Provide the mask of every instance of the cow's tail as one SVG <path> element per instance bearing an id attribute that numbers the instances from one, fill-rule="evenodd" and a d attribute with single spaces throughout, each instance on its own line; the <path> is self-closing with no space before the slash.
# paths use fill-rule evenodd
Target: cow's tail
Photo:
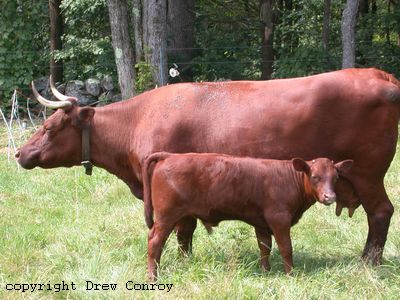
<path id="1" fill-rule="evenodd" d="M 400 104 L 400 81 L 397 79 L 392 75 L 384 72 L 386 80 L 391 83 L 391 85 L 387 90 L 387 98 L 393 103 Z"/>
<path id="2" fill-rule="evenodd" d="M 151 180 L 155 164 L 161 160 L 168 158 L 172 154 L 165 152 L 158 152 L 150 155 L 145 161 L 142 168 L 143 185 L 144 199 L 144 206 L 145 222 L 149 229 L 151 229 L 154 223 L 153 214 L 153 208 L 151 190 Z"/>

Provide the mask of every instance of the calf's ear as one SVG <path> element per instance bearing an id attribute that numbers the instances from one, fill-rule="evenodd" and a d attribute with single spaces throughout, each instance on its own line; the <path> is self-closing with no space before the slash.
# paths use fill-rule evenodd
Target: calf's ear
<path id="1" fill-rule="evenodd" d="M 308 164 L 301 158 L 293 158 L 292 161 L 293 166 L 296 171 L 303 172 L 307 174 L 311 173 L 310 172 L 310 168 Z"/>
<path id="2" fill-rule="evenodd" d="M 348 159 L 350 160 L 345 160 L 337 163 L 335 164 L 335 168 L 336 168 L 339 174 L 344 174 L 348 172 L 351 168 L 352 167 L 354 162 L 353 161 L 353 160 Z"/>

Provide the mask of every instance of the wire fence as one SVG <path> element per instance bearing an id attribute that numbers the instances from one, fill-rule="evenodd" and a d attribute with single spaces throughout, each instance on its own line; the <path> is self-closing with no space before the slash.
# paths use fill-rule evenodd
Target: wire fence
<path id="1" fill-rule="evenodd" d="M 14 90 L 11 100 L 11 109 L 8 116 L 0 107 L 0 115 L 6 131 L 7 137 L 7 143 L 4 148 L 6 148 L 8 162 L 10 163 L 14 160 L 16 164 L 19 171 L 20 167 L 15 158 L 14 158 L 17 151 L 17 147 L 25 141 L 28 135 L 32 134 L 32 130 L 37 130 L 37 124 L 43 122 L 46 118 L 46 108 L 42 105 L 40 109 L 36 114 L 32 112 L 29 106 L 30 98 L 23 95 L 24 100 L 20 100 L 18 96 L 21 96 L 17 90 Z M 26 110 L 27 118 L 22 118 L 20 114 L 22 107 L 25 107 L 19 104 L 26 101 Z M 2 144 L 0 148 L 3 148 Z"/>

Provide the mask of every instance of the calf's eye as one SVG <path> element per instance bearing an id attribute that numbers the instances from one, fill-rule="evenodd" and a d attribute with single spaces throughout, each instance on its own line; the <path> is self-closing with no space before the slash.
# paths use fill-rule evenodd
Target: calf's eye
<path id="1" fill-rule="evenodd" d="M 312 175 L 311 177 L 314 182 L 319 182 L 320 181 L 320 177 L 318 176 Z"/>

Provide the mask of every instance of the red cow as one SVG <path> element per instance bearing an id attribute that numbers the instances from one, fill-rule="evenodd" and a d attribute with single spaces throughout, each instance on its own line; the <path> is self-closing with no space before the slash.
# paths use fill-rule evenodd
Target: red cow
<path id="1" fill-rule="evenodd" d="M 72 166 L 81 164 L 82 138 L 85 144 L 90 144 L 90 151 L 85 151 L 84 160 L 88 160 L 88 152 L 91 162 L 96 166 L 104 168 L 124 181 L 138 198 L 143 197 L 141 167 L 146 157 L 155 152 L 164 151 L 176 153 L 199 152 L 211 152 L 260 158 L 287 159 L 302 157 L 309 160 L 315 157 L 328 157 L 336 161 L 349 158 L 354 160 L 354 167 L 346 177 L 341 176 L 337 186 L 337 214 L 344 207 L 350 207 L 350 214 L 361 203 L 367 214 L 369 229 L 363 257 L 376 264 L 380 262 L 393 210 L 383 184 L 383 179 L 395 153 L 398 136 L 398 124 L 400 113 L 400 83 L 392 76 L 377 69 L 348 69 L 301 78 L 260 81 L 239 81 L 211 83 L 185 83 L 166 86 L 139 95 L 130 100 L 95 108 L 78 106 L 75 99 L 61 95 L 54 89 L 55 94 L 62 102 L 40 100 L 47 105 L 59 108 L 15 155 L 24 168 Z M 188 251 L 197 220 L 186 218 L 177 225 L 178 240 L 183 250 Z"/>
<path id="2" fill-rule="evenodd" d="M 287 161 L 235 157 L 215 154 L 173 154 L 162 152 L 151 155 L 146 161 L 143 168 L 144 199 L 146 222 L 150 230 L 148 242 L 148 272 L 151 280 L 156 279 L 157 269 L 164 244 L 177 222 L 186 217 L 198 218 L 206 223 L 215 225 L 222 220 L 241 220 L 254 226 L 259 243 L 262 267 L 269 270 L 268 259 L 271 247 L 271 233 L 274 237 L 284 260 L 285 272 L 289 273 L 293 266 L 290 227 L 298 222 L 302 215 L 316 200 L 327 205 L 335 201 L 334 185 L 340 174 L 346 174 L 353 164 L 353 160 L 346 160 L 335 164 L 327 158 L 321 158 L 306 162 L 299 158 Z M 153 210 L 157 220 L 153 222 Z M 154 161 L 154 168 L 150 168 Z"/>

